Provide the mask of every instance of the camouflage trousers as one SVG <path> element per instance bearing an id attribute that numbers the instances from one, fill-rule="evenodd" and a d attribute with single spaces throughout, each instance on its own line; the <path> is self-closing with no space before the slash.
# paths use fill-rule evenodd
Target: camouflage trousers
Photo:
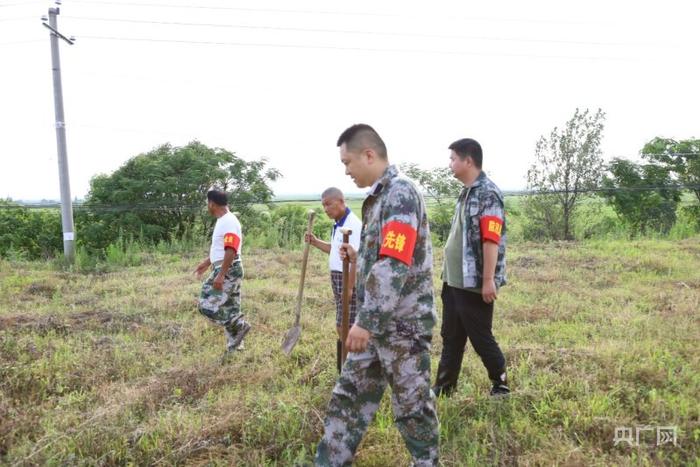
<path id="1" fill-rule="evenodd" d="M 439 425 L 434 401 L 430 388 L 430 338 L 414 336 L 393 336 L 387 339 L 371 338 L 365 353 L 349 353 L 341 374 L 334 388 L 327 410 L 324 425 L 324 434 L 318 446 L 315 461 L 316 466 L 340 466 L 351 465 L 356 450 L 367 428 L 379 406 L 387 384 L 392 388 L 392 405 L 395 423 L 400 432 L 416 466 L 434 466 L 438 464 Z"/>
<path id="2" fill-rule="evenodd" d="M 225 276 L 222 290 L 218 290 L 213 287 L 213 283 L 220 270 L 221 266 L 215 267 L 203 284 L 199 298 L 198 309 L 200 313 L 215 323 L 222 326 L 232 334 L 235 334 L 236 328 L 236 324 L 242 316 L 241 311 L 241 285 L 243 277 L 243 269 L 241 261 L 236 261 L 229 268 Z"/>

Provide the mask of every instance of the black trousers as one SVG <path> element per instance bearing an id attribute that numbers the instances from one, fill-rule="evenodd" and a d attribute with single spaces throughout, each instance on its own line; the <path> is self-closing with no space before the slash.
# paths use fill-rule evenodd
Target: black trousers
<path id="1" fill-rule="evenodd" d="M 443 341 L 443 347 L 437 375 L 436 386 L 441 392 L 450 393 L 456 386 L 461 368 L 467 340 L 471 342 L 474 349 L 481 359 L 492 381 L 499 381 L 501 374 L 505 372 L 505 358 L 499 346 L 492 333 L 492 327 L 494 304 L 488 304 L 484 302 L 480 294 L 449 286 L 444 282 L 441 296 L 443 304 L 443 317 L 441 329 L 441 334 Z"/>

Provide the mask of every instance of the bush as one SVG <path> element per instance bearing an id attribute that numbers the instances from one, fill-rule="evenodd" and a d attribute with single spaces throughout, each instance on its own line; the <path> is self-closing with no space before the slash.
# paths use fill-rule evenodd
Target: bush
<path id="1" fill-rule="evenodd" d="M 673 189 L 674 183 L 669 169 L 657 164 L 637 164 L 631 161 L 617 158 L 609 164 L 610 177 L 605 177 L 603 184 L 607 189 L 604 195 L 617 214 L 629 227 L 630 235 L 644 234 L 657 232 L 668 233 L 676 221 L 676 211 L 681 198 L 681 193 L 679 189 Z M 656 187 L 668 187 L 667 188 L 645 191 L 644 187 Z"/>
<path id="2" fill-rule="evenodd" d="M 295 204 L 287 204 L 280 206 L 275 206 L 269 211 L 259 211 L 252 215 L 244 215 L 241 219 L 245 245 L 269 248 L 281 247 L 289 249 L 297 249 L 303 247 L 303 239 L 308 223 L 308 208 L 304 206 Z M 325 241 L 329 240 L 334 221 L 329 218 L 320 207 L 315 209 L 316 215 L 313 228 L 314 235 Z"/>
<path id="3" fill-rule="evenodd" d="M 610 238 L 621 238 L 625 237 L 627 231 L 627 227 L 607 204 L 604 200 L 598 197 L 589 197 L 582 202 L 574 220 L 574 238 L 579 239 Z"/>
<path id="4" fill-rule="evenodd" d="M 564 239 L 566 230 L 562 206 L 558 202 L 555 195 L 543 194 L 541 195 L 532 195 L 524 197 L 522 204 L 522 208 L 524 216 L 523 221 L 523 239 L 533 241 Z"/>
<path id="5" fill-rule="evenodd" d="M 446 204 L 442 203 L 434 206 L 428 209 L 429 213 L 429 220 L 432 242 L 439 245 L 444 245 L 449 235 L 455 208 L 454 204 Z"/>
<path id="6" fill-rule="evenodd" d="M 680 216 L 687 218 L 688 222 L 695 226 L 694 227 L 696 231 L 700 231 L 700 205 L 691 205 L 687 206 L 683 206 L 681 209 L 681 213 Z"/>
<path id="7" fill-rule="evenodd" d="M 121 266 L 133 266 L 140 265 L 143 259 L 142 251 L 143 253 L 142 243 L 140 244 L 135 243 L 132 239 L 125 240 L 124 237 L 120 237 L 117 242 L 109 245 L 108 246 L 105 251 L 105 260 L 108 265 Z"/>
<path id="8" fill-rule="evenodd" d="M 0 201 L 0 256 L 5 257 L 21 255 L 28 259 L 47 259 L 55 256 L 56 252 L 63 249 L 62 231 L 60 215 L 59 211 L 48 209 L 30 209 L 22 207 L 9 201 Z"/>
<path id="9" fill-rule="evenodd" d="M 700 232 L 700 206 L 695 205 L 693 206 L 687 206 L 680 209 L 677 215 L 676 221 L 675 223 L 668 233 L 668 238 L 674 240 L 678 240 L 690 237 Z"/>
<path id="10" fill-rule="evenodd" d="M 506 229 L 507 239 L 509 243 L 516 241 L 523 241 L 523 219 L 521 207 L 521 200 L 518 198 L 509 197 L 504 199 L 504 206 L 506 218 Z"/>
<path id="11" fill-rule="evenodd" d="M 629 235 L 630 227 L 616 215 L 612 208 L 601 198 L 596 196 L 591 196 L 581 199 L 578 209 L 571 218 L 571 227 L 572 239 L 579 240 L 599 238 L 622 238 Z M 523 216 L 520 221 L 522 225 L 522 238 L 531 241 L 554 240 L 563 235 L 564 229 L 560 207 L 546 199 L 554 195 L 534 195 L 525 197 L 523 201 Z"/>

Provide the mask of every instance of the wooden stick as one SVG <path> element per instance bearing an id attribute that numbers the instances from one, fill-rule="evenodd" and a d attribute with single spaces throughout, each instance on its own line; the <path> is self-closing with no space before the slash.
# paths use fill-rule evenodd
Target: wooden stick
<path id="1" fill-rule="evenodd" d="M 343 261 L 342 282 L 342 309 L 341 332 L 342 351 L 341 352 L 341 367 L 344 363 L 347 356 L 347 348 L 346 343 L 349 330 L 349 307 L 350 301 L 349 270 L 349 259 L 347 255 Z M 347 228 L 343 228 L 341 231 L 343 235 L 343 243 L 347 244 L 352 231 Z"/>

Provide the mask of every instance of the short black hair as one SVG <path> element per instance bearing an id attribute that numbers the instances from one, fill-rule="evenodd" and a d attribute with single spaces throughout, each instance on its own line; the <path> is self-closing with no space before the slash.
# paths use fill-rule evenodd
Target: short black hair
<path id="1" fill-rule="evenodd" d="M 219 206 L 227 206 L 228 204 L 227 194 L 223 191 L 213 189 L 207 192 L 207 197 L 208 201 L 210 201 Z"/>
<path id="2" fill-rule="evenodd" d="M 476 167 L 481 169 L 483 160 L 483 155 L 481 145 L 476 140 L 469 138 L 465 138 L 456 141 L 451 144 L 448 149 L 452 150 L 463 160 L 467 157 L 471 157 Z"/>
<path id="3" fill-rule="evenodd" d="M 361 151 L 367 148 L 371 148 L 384 160 L 388 159 L 386 146 L 382 139 L 374 129 L 370 125 L 364 124 L 355 124 L 344 130 L 338 139 L 337 144 L 339 148 L 344 142 L 349 150 L 355 152 Z"/>

